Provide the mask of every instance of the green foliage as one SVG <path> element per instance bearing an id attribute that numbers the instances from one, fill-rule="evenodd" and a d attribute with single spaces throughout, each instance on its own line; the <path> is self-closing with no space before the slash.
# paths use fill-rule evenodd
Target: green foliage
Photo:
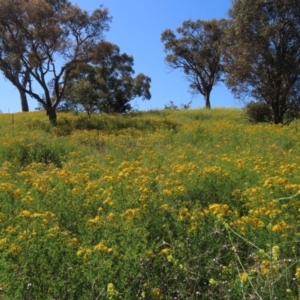
<path id="1" fill-rule="evenodd" d="M 1 161 L 3 162 L 7 161 L 20 166 L 24 167 L 34 162 L 41 163 L 49 164 L 53 164 L 58 167 L 62 167 L 63 162 L 66 158 L 67 154 L 70 149 L 62 146 L 58 148 L 58 145 L 52 145 L 46 141 L 40 142 L 38 141 L 34 142 L 27 140 L 22 140 L 11 144 L 7 147 L 1 150 Z"/>
<path id="2" fill-rule="evenodd" d="M 229 12 L 230 19 L 229 26 L 224 33 L 223 45 L 224 63 L 227 84 L 237 98 L 244 99 L 248 96 L 258 102 L 264 102 L 272 109 L 273 121 L 276 124 L 288 122 L 294 119 L 294 116 L 299 114 L 300 106 L 300 32 L 299 24 L 300 20 L 299 12 L 300 8 L 300 2 L 292 0 L 280 1 L 282 0 L 266 1 L 256 0 L 250 1 L 238 0 L 233 2 Z"/>
<path id="3" fill-rule="evenodd" d="M 85 111 L 89 115 L 95 112 L 110 113 L 123 113 L 132 110 L 130 101 L 137 97 L 141 97 L 148 100 L 151 98 L 150 89 L 150 78 L 141 73 L 134 77 L 133 62 L 133 57 L 125 53 L 121 54 L 118 46 L 108 42 L 99 42 L 89 55 L 91 59 L 88 63 L 80 64 L 74 69 L 70 75 L 70 80 L 64 94 L 64 100 L 62 104 L 62 109 L 69 110 L 75 110 Z"/>
<path id="4" fill-rule="evenodd" d="M 268 123 L 272 122 L 273 119 L 272 114 L 272 110 L 269 106 L 269 105 L 264 102 L 256 102 L 252 101 L 248 103 L 247 103 L 244 109 L 247 120 L 248 121 L 253 124 L 266 122 Z"/>
<path id="5" fill-rule="evenodd" d="M 60 120 L 56 126 L 52 127 L 52 132 L 61 136 L 69 135 L 75 130 L 96 130 L 108 132 L 114 131 L 117 135 L 118 130 L 127 129 L 135 129 L 145 131 L 154 131 L 158 129 L 163 128 L 175 130 L 181 125 L 174 120 L 168 118 L 162 119 L 155 119 L 139 118 L 135 117 L 135 114 L 123 114 L 125 115 L 112 114 L 108 115 L 106 114 L 97 115 L 89 117 L 85 115 L 81 115 L 75 118 L 70 118 L 64 117 Z"/>

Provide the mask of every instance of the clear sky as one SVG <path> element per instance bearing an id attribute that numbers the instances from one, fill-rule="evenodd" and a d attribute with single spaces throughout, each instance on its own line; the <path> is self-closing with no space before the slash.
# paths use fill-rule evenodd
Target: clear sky
<path id="1" fill-rule="evenodd" d="M 185 104 L 192 100 L 192 108 L 204 107 L 204 100 L 202 95 L 193 96 L 189 92 L 188 83 L 181 71 L 177 70 L 171 71 L 164 61 L 165 55 L 163 44 L 160 40 L 161 33 L 166 29 L 170 29 L 174 31 L 181 26 L 182 22 L 189 19 L 194 20 L 200 19 L 205 20 L 226 18 L 231 1 L 229 0 L 102 0 L 101 2 L 93 0 L 76 0 L 71 2 L 75 3 L 80 7 L 89 11 L 92 11 L 102 5 L 108 8 L 109 12 L 113 19 L 110 25 L 110 30 L 106 34 L 106 40 L 118 45 L 120 47 L 121 53 L 125 52 L 134 57 L 134 69 L 136 75 L 141 72 L 148 76 L 152 79 L 151 86 L 152 99 L 143 101 L 139 99 L 132 100 L 132 106 L 136 109 L 140 110 L 159 109 L 164 108 L 164 105 L 172 101 L 177 105 Z M 17 89 L 0 74 L 0 81 L 1 92 L 0 101 L 0 109 L 3 113 L 21 111 L 21 106 Z M 232 107 L 241 106 L 223 84 L 220 83 L 212 89 L 211 100 L 212 107 Z M 37 102 L 28 97 L 30 110 L 34 110 L 37 106 Z"/>

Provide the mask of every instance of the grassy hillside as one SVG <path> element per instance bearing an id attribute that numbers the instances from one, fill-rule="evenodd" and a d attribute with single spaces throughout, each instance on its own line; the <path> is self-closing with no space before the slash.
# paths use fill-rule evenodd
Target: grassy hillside
<path id="1" fill-rule="evenodd" d="M 241 110 L 215 109 L 214 110 L 158 111 L 111 116 L 107 115 L 93 116 L 89 119 L 82 115 L 58 114 L 58 126 L 52 127 L 43 112 L 23 114 L 0 114 L 0 121 L 0 299 L 174 299 L 300 299 L 300 216 L 300 175 L 300 124 L 295 122 L 288 126 L 246 124 Z"/>

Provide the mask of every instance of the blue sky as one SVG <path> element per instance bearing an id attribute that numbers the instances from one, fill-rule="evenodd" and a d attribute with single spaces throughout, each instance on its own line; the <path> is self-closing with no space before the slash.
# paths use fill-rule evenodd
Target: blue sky
<path id="1" fill-rule="evenodd" d="M 175 30 L 181 26 L 182 22 L 189 19 L 194 20 L 199 19 L 206 20 L 222 18 L 226 18 L 231 1 L 229 0 L 126 0 L 102 0 L 102 2 L 91 0 L 78 0 L 72 2 L 77 4 L 81 8 L 92 11 L 102 5 L 108 8 L 109 12 L 113 19 L 110 25 L 110 31 L 106 33 L 106 40 L 116 44 L 120 47 L 121 53 L 125 52 L 134 57 L 134 69 L 136 75 L 141 72 L 148 76 L 152 79 L 151 86 L 151 91 L 152 97 L 150 101 L 146 100 L 136 99 L 132 101 L 132 106 L 136 109 L 140 110 L 159 109 L 164 108 L 164 105 L 172 101 L 177 105 L 188 103 L 191 99 L 193 108 L 204 107 L 204 100 L 202 95 L 192 96 L 188 90 L 188 83 L 181 71 L 177 70 L 171 71 L 164 61 L 165 55 L 163 48 L 163 44 L 160 40 L 161 33 L 166 29 Z M 0 78 L 1 95 L 0 102 L 0 109 L 3 113 L 10 112 L 17 112 L 21 109 L 18 91 L 11 83 L 4 78 L 1 73 Z M 212 107 L 235 107 L 241 105 L 226 88 L 223 84 L 219 83 L 213 90 L 211 94 L 211 101 Z M 38 103 L 28 97 L 30 110 L 34 110 Z"/>

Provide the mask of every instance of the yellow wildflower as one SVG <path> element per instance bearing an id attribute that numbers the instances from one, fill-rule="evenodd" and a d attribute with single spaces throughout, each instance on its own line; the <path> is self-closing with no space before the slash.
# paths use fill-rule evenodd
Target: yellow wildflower
<path id="1" fill-rule="evenodd" d="M 170 253 L 170 248 L 165 248 L 161 250 L 160 253 L 166 255 Z"/>
<path id="2" fill-rule="evenodd" d="M 276 245 L 272 247 L 272 255 L 274 259 L 274 260 L 278 260 L 279 256 L 279 252 L 280 252 L 279 246 L 276 246 Z"/>
<path id="3" fill-rule="evenodd" d="M 34 218 L 38 217 L 42 217 L 44 215 L 40 213 L 34 213 L 30 216 Z"/>
<path id="4" fill-rule="evenodd" d="M 163 210 L 168 210 L 169 206 L 168 204 L 163 204 L 159 207 Z"/>
<path id="5" fill-rule="evenodd" d="M 111 213 L 108 214 L 106 218 L 107 221 L 111 221 L 115 218 L 115 214 L 111 212 Z"/>
<path id="6" fill-rule="evenodd" d="M 189 208 L 183 207 L 185 208 L 181 208 L 179 211 L 179 220 L 182 221 L 182 220 L 190 218 L 191 215 L 188 209 Z"/>
<path id="7" fill-rule="evenodd" d="M 47 211 L 44 213 L 44 217 L 55 217 L 55 214 L 49 211 Z"/>
<path id="8" fill-rule="evenodd" d="M 51 228 L 47 231 L 50 232 L 48 234 L 49 236 L 53 236 L 54 234 L 59 232 L 60 231 L 60 227 L 59 226 L 55 226 Z"/>
<path id="9" fill-rule="evenodd" d="M 21 213 L 17 216 L 22 217 L 30 217 L 31 215 L 30 211 L 26 210 L 21 211 L 23 212 L 19 212 Z"/>
<path id="10" fill-rule="evenodd" d="M 0 183 L 0 190 L 2 191 L 9 192 L 13 192 L 14 190 L 14 188 L 12 184 L 8 183 Z"/>
<path id="11" fill-rule="evenodd" d="M 107 286 L 107 293 L 111 296 L 117 296 L 119 294 L 117 290 L 116 290 L 114 285 L 113 283 L 109 283 Z"/>
<path id="12" fill-rule="evenodd" d="M 245 272 L 243 272 L 239 274 L 239 276 L 240 280 L 244 282 L 247 281 L 248 277 L 248 274 Z"/>
<path id="13" fill-rule="evenodd" d="M 103 204 L 108 204 L 109 206 L 113 206 L 114 205 L 114 201 L 109 197 L 107 197 L 107 199 L 103 201 Z"/>
<path id="14" fill-rule="evenodd" d="M 15 244 L 11 244 L 8 250 L 9 253 L 15 253 L 19 251 L 20 250 L 20 246 L 19 246 Z"/>
<path id="15" fill-rule="evenodd" d="M 77 252 L 76 251 L 77 256 L 82 256 L 83 258 L 83 260 L 87 260 L 88 255 L 92 252 L 92 250 L 87 248 L 80 247 Z"/>
<path id="16" fill-rule="evenodd" d="M 179 186 L 175 188 L 175 192 L 177 193 L 180 193 L 185 192 L 185 188 L 183 186 Z"/>
<path id="17" fill-rule="evenodd" d="M 291 228 L 292 227 L 288 225 L 285 221 L 282 221 L 278 223 L 273 226 L 272 225 L 272 230 L 275 231 L 283 231 L 287 230 Z"/>
<path id="18" fill-rule="evenodd" d="M 8 238 L 3 238 L 1 239 L 0 240 L 0 245 L 3 244 L 5 244 L 9 242 Z"/>
<path id="19" fill-rule="evenodd" d="M 158 288 L 153 288 L 152 290 L 152 294 L 155 296 L 159 296 L 157 297 L 161 296 L 161 290 Z"/>
<path id="20" fill-rule="evenodd" d="M 122 217 L 126 219 L 133 219 L 134 217 L 138 217 L 139 215 L 140 209 L 138 208 L 134 208 L 136 209 L 127 209 L 122 215 L 121 213 L 121 217 Z"/>
<path id="21" fill-rule="evenodd" d="M 300 279 L 300 267 L 297 267 L 295 274 L 295 276 L 299 281 Z"/>
<path id="22" fill-rule="evenodd" d="M 100 218 L 101 217 L 97 216 L 96 217 L 87 221 L 88 224 L 96 224 L 100 222 Z"/>
<path id="23" fill-rule="evenodd" d="M 99 243 L 93 247 L 94 252 L 95 251 L 106 252 L 108 253 L 112 251 L 112 248 L 108 248 L 106 245 L 101 242 Z"/>
<path id="24" fill-rule="evenodd" d="M 270 262 L 267 260 L 262 260 L 262 261 L 260 265 L 260 270 L 261 274 L 265 275 L 269 273 L 270 269 Z"/>
<path id="25" fill-rule="evenodd" d="M 162 192 L 163 195 L 168 196 L 172 194 L 172 192 L 168 189 L 164 189 Z"/>
<path id="26" fill-rule="evenodd" d="M 16 229 L 12 226 L 8 226 L 6 229 L 6 231 L 10 233 L 11 234 L 12 234 L 16 233 Z"/>
<path id="27" fill-rule="evenodd" d="M 21 190 L 20 189 L 16 189 L 14 192 L 14 196 L 16 197 L 20 197 L 21 193 Z"/>
<path id="28" fill-rule="evenodd" d="M 215 204 L 217 203 L 209 205 L 209 208 L 208 208 L 211 213 L 217 216 L 220 216 L 221 217 L 225 215 L 229 212 L 229 206 L 226 204 Z"/>
<path id="29" fill-rule="evenodd" d="M 178 261 L 179 260 L 175 259 L 171 254 L 167 256 L 167 261 L 174 264 L 175 265 L 179 264 L 178 263 Z M 181 264 L 180 266 L 182 266 Z"/>
<path id="30" fill-rule="evenodd" d="M 70 246 L 75 246 L 75 247 L 79 245 L 79 240 L 76 238 L 72 238 L 68 240 Z"/>
<path id="31" fill-rule="evenodd" d="M 29 234 L 30 233 L 26 230 L 25 230 L 18 235 L 18 239 L 22 239 L 28 236 Z"/>

